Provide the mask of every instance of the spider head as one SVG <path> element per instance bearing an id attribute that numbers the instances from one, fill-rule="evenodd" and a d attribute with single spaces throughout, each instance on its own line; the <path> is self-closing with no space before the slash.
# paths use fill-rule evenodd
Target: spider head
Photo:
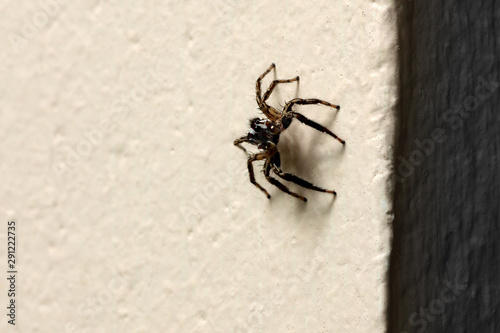
<path id="1" fill-rule="evenodd" d="M 247 136 L 248 140 L 253 144 L 257 145 L 264 148 L 270 143 L 277 144 L 279 140 L 279 136 L 281 132 L 281 128 L 271 121 L 266 119 L 255 118 L 250 120 L 250 129 Z"/>

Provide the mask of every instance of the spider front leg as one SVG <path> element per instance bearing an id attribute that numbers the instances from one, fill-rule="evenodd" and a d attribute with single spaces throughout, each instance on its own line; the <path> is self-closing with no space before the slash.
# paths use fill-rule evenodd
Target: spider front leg
<path id="1" fill-rule="evenodd" d="M 256 84 L 256 97 L 259 107 L 261 107 L 264 105 L 265 105 L 262 100 L 261 83 L 262 79 L 273 69 L 275 68 L 275 64 L 273 62 L 268 69 L 257 79 Z"/>
<path id="2" fill-rule="evenodd" d="M 251 155 L 248 160 L 247 163 L 249 174 L 250 182 L 253 184 L 262 191 L 264 192 L 268 199 L 271 197 L 267 191 L 261 185 L 256 182 L 253 168 L 252 164 L 254 161 L 266 159 L 269 155 L 268 151 L 267 153 L 260 153 Z"/>
<path id="3" fill-rule="evenodd" d="M 261 83 L 262 79 L 273 69 L 275 68 L 275 64 L 274 63 L 257 79 L 256 84 L 256 100 L 259 108 L 264 115 L 271 120 L 274 121 L 278 120 L 281 116 L 280 112 L 273 107 L 266 104 L 262 98 Z"/>
<path id="4" fill-rule="evenodd" d="M 235 140 L 234 143 L 234 145 L 241 149 L 246 153 L 247 153 L 247 151 L 241 144 L 245 142 L 249 142 L 249 141 L 247 137 L 248 136 L 244 136 L 240 138 Z"/>
<path id="5" fill-rule="evenodd" d="M 328 106 L 334 108 L 338 110 L 340 109 L 340 106 L 329 103 L 329 102 L 317 99 L 307 99 L 295 98 L 286 103 L 286 104 L 284 108 L 284 112 L 290 112 L 294 104 L 304 105 L 313 104 L 320 104 Z"/>
<path id="6" fill-rule="evenodd" d="M 275 80 L 273 81 L 264 95 L 262 99 L 263 102 L 265 103 L 265 102 L 270 96 L 276 86 L 281 83 L 289 83 L 297 81 L 299 81 L 299 76 L 296 77 L 296 78 L 284 80 Z M 267 103 L 266 104 L 267 106 Z"/>
<path id="7" fill-rule="evenodd" d="M 287 186 L 284 185 L 274 178 L 273 179 L 270 175 L 270 171 L 272 166 L 272 158 L 274 157 L 270 156 L 266 161 L 264 172 L 264 174 L 266 178 L 269 182 L 277 187 L 284 192 L 301 200 L 304 202 L 307 202 L 307 198 L 303 197 L 296 193 L 290 191 Z"/>

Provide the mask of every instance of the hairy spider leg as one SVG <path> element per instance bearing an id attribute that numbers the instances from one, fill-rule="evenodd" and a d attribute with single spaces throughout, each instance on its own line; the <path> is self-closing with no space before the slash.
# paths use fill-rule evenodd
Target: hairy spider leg
<path id="1" fill-rule="evenodd" d="M 283 172 L 281 168 L 281 164 L 280 153 L 276 152 L 271 158 L 271 162 L 273 170 L 278 176 L 285 180 L 290 181 L 294 183 L 303 187 L 321 192 L 329 193 L 335 195 L 337 193 L 333 190 L 327 190 L 320 187 L 316 186 L 309 182 L 299 177 L 292 174 Z"/>
<path id="2" fill-rule="evenodd" d="M 262 100 L 265 104 L 265 102 L 270 96 L 276 86 L 281 83 L 289 83 L 299 81 L 299 76 L 295 77 L 297 78 L 282 80 L 275 80 L 273 81 L 264 95 Z"/>
<path id="3" fill-rule="evenodd" d="M 318 99 L 307 99 L 295 98 L 286 103 L 285 107 L 284 108 L 284 112 L 290 112 L 294 104 L 304 105 L 311 104 L 321 104 L 334 108 L 338 110 L 340 109 L 340 106 L 329 103 L 329 102 Z"/>
<path id="4" fill-rule="evenodd" d="M 262 191 L 263 191 L 265 195 L 269 198 L 271 197 L 267 191 L 261 185 L 256 182 L 253 168 L 252 163 L 253 162 L 258 160 L 262 160 L 268 158 L 269 154 L 269 152 L 263 152 L 265 153 L 260 153 L 254 154 L 250 156 L 247 162 L 250 180 L 251 183 L 253 184 Z"/>
<path id="5" fill-rule="evenodd" d="M 241 144 L 245 142 L 249 142 L 249 141 L 247 137 L 248 136 L 244 136 L 240 138 L 235 140 L 234 143 L 234 145 L 241 149 L 246 153 L 247 153 L 247 151 Z"/>
<path id="6" fill-rule="evenodd" d="M 262 96 L 261 87 L 261 82 L 264 77 L 273 69 L 275 68 L 275 64 L 273 62 L 268 69 L 257 79 L 256 84 L 256 97 L 259 107 L 263 106 Z"/>
<path id="7" fill-rule="evenodd" d="M 273 121 L 277 121 L 281 116 L 279 112 L 274 108 L 273 107 L 268 105 L 264 102 L 262 98 L 261 83 L 262 79 L 273 69 L 275 68 L 275 64 L 274 63 L 270 65 L 270 67 L 257 79 L 256 84 L 256 100 L 259 108 L 266 116 L 268 118 Z"/>
<path id="8" fill-rule="evenodd" d="M 294 175 L 289 173 L 285 173 L 281 170 L 278 171 L 276 170 L 273 171 L 280 177 L 285 180 L 290 181 L 296 184 L 309 189 L 321 192 L 328 193 L 335 195 L 336 195 L 336 192 L 332 190 L 327 190 L 316 186 L 309 182 Z"/>
<path id="9" fill-rule="evenodd" d="M 325 127 L 307 118 L 303 115 L 299 113 L 295 112 L 293 112 L 293 117 L 300 121 L 301 122 L 321 132 L 328 134 L 336 139 L 345 146 L 345 141 L 341 139 L 328 129 Z"/>
<path id="10" fill-rule="evenodd" d="M 264 174 L 266 178 L 269 182 L 277 187 L 282 191 L 303 201 L 303 202 L 307 202 L 307 198 L 303 197 L 296 193 L 290 191 L 288 187 L 281 183 L 276 179 L 271 177 L 270 175 L 270 171 L 272 166 L 272 156 L 270 156 L 266 161 L 264 168 Z"/>
<path id="11" fill-rule="evenodd" d="M 340 106 L 329 103 L 329 102 L 317 99 L 305 99 L 297 98 L 291 100 L 287 102 L 283 110 L 285 114 L 290 113 L 296 118 L 303 123 L 314 128 L 319 131 L 330 135 L 339 141 L 340 143 L 345 144 L 345 141 L 341 139 L 328 129 L 325 127 L 307 118 L 301 114 L 291 111 L 294 104 L 304 105 L 311 104 L 322 104 L 339 110 Z"/>

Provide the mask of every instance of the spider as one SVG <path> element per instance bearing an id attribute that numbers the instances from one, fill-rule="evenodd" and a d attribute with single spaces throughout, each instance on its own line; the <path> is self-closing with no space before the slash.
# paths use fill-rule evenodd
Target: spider
<path id="1" fill-rule="evenodd" d="M 256 99 L 258 107 L 267 118 L 255 118 L 250 120 L 250 129 L 247 135 L 235 140 L 234 144 L 245 152 L 247 152 L 241 144 L 245 142 L 257 146 L 260 151 L 255 154 L 249 154 L 247 162 L 250 182 L 258 188 L 269 198 L 271 198 L 270 194 L 260 184 L 256 182 L 252 162 L 260 160 L 265 160 L 263 169 L 265 177 L 272 185 L 274 185 L 284 192 L 301 200 L 307 202 L 306 198 L 296 193 L 290 191 L 289 188 L 270 175 L 271 171 L 284 180 L 292 182 L 306 188 L 317 191 L 336 195 L 335 190 L 326 190 L 311 183 L 292 174 L 283 172 L 281 168 L 280 154 L 277 146 L 280 138 L 280 134 L 289 127 L 294 118 L 306 125 L 333 137 L 341 143 L 345 145 L 345 141 L 341 139 L 325 127 L 307 118 L 303 115 L 292 110 L 294 105 L 321 104 L 340 110 L 340 106 L 318 99 L 308 99 L 296 98 L 291 100 L 286 103 L 281 112 L 266 103 L 274 89 L 278 84 L 299 81 L 299 77 L 286 80 L 274 80 L 270 85 L 267 91 L 262 96 L 261 87 L 261 81 L 272 69 L 276 69 L 274 63 L 256 80 Z"/>

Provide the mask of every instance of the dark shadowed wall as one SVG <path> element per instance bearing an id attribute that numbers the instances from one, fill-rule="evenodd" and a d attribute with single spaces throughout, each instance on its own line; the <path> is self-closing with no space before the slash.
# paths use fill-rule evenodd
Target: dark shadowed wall
<path id="1" fill-rule="evenodd" d="M 394 236 L 390 270 L 388 319 L 390 333 L 409 332 L 500 332 L 500 211 L 499 207 L 500 169 L 498 164 L 500 148 L 500 1 L 491 0 L 477 1 L 441 1 L 420 0 L 403 2 L 400 18 L 401 74 L 401 95 L 397 147 Z"/>

